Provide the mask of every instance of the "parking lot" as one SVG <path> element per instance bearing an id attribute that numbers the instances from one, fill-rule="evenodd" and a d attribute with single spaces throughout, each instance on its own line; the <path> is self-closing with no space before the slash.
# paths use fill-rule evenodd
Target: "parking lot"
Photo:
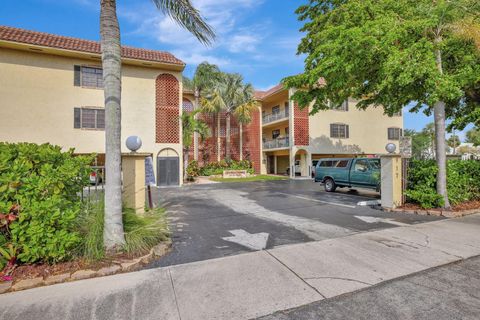
<path id="1" fill-rule="evenodd" d="M 441 218 L 430 216 L 422 216 L 385 212 L 379 209 L 366 206 L 358 206 L 359 202 L 379 199 L 379 195 L 373 192 L 340 190 L 334 193 L 327 193 L 319 183 L 315 183 L 310 180 L 287 180 L 283 181 L 232 183 L 225 183 L 187 186 L 182 188 L 154 189 L 155 202 L 167 208 L 172 233 L 173 245 L 172 250 L 168 255 L 153 264 L 149 267 L 167 266 L 215 258 L 290 244 L 341 237 L 356 233 L 430 221 Z"/>

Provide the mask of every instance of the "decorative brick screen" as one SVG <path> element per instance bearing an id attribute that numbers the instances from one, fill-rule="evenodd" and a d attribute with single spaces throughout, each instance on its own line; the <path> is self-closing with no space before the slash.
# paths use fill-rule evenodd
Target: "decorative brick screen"
<path id="1" fill-rule="evenodd" d="M 295 102 L 294 107 L 294 145 L 298 145 L 305 146 L 309 145 L 309 113 L 307 107 L 301 110 Z"/>
<path id="2" fill-rule="evenodd" d="M 182 105 L 182 112 L 184 113 L 188 113 L 193 112 L 194 108 L 194 106 L 192 102 L 188 99 L 187 98 L 183 98 Z M 194 143 L 194 135 L 192 135 L 191 140 L 192 138 L 191 143 L 188 152 L 188 160 L 189 162 L 193 160 L 194 160 L 194 152 L 195 148 Z"/>
<path id="3" fill-rule="evenodd" d="M 179 143 L 180 139 L 180 131 L 179 112 L 180 108 L 179 103 L 179 82 L 172 74 L 160 74 L 156 80 L 156 143 Z"/>

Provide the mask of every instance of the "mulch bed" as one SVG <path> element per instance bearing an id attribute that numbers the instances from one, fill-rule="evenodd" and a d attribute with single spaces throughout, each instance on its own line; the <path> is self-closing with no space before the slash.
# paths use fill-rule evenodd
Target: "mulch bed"
<path id="1" fill-rule="evenodd" d="M 14 281 L 37 278 L 37 277 L 41 277 L 45 278 L 49 276 L 67 273 L 73 273 L 77 271 L 89 269 L 94 270 L 98 270 L 102 268 L 111 266 L 114 260 L 125 260 L 138 258 L 146 253 L 142 252 L 135 255 L 120 253 L 116 255 L 107 257 L 99 261 L 88 261 L 82 258 L 79 258 L 73 261 L 61 262 L 52 265 L 46 264 L 20 265 L 16 267 L 11 275 Z"/>
<path id="2" fill-rule="evenodd" d="M 470 210 L 479 209 L 480 211 L 480 200 L 472 200 L 474 201 L 470 201 L 464 202 L 455 206 L 452 206 L 452 211 L 457 212 L 466 210 Z M 401 207 L 397 207 L 400 209 L 411 210 L 425 210 L 420 205 L 412 203 L 407 203 Z M 441 211 L 442 209 L 437 208 L 433 208 L 427 210 L 431 211 Z"/>

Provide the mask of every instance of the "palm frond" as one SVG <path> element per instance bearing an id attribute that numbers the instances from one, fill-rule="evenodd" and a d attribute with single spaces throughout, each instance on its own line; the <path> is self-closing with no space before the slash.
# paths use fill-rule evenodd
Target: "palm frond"
<path id="1" fill-rule="evenodd" d="M 191 0 L 152 0 L 155 5 L 159 9 L 165 14 L 171 17 L 175 21 L 195 36 L 202 44 L 210 45 L 215 38 L 215 33 L 211 27 L 205 21 L 198 10 L 194 8 L 190 1 Z"/>

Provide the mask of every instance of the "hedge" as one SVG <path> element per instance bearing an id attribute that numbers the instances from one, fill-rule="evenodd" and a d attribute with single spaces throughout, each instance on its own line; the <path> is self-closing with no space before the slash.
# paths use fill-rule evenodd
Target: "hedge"
<path id="1" fill-rule="evenodd" d="M 81 201 L 79 194 L 89 182 L 90 164 L 93 157 L 81 156 L 74 156 L 73 149 L 63 153 L 60 147 L 47 144 L 17 143 L 19 144 L 0 143 L 0 250 L 0 267 L 6 263 L 12 255 L 20 262 L 26 263 L 43 262 L 49 263 L 61 261 L 70 257 L 73 250 L 80 243 L 80 236 L 75 230 L 75 219 L 80 211 Z"/>
<path id="2" fill-rule="evenodd" d="M 447 163 L 447 189 L 449 200 L 451 205 L 456 205 L 467 201 L 480 200 L 480 161 L 470 160 L 449 160 Z M 436 193 L 436 176 L 438 169 L 434 160 L 412 160 L 408 172 L 407 201 L 418 204 L 424 208 L 442 207 L 443 203 L 442 197 Z"/>
<path id="3" fill-rule="evenodd" d="M 219 175 L 223 174 L 223 170 L 247 170 L 247 173 L 254 174 L 253 163 L 248 160 L 244 160 L 238 161 L 232 160 L 228 161 L 222 160 L 218 162 L 212 162 L 208 163 L 202 167 L 199 167 L 198 162 L 194 160 L 190 162 L 187 168 L 187 175 L 193 178 L 199 176 L 206 176 Z"/>

